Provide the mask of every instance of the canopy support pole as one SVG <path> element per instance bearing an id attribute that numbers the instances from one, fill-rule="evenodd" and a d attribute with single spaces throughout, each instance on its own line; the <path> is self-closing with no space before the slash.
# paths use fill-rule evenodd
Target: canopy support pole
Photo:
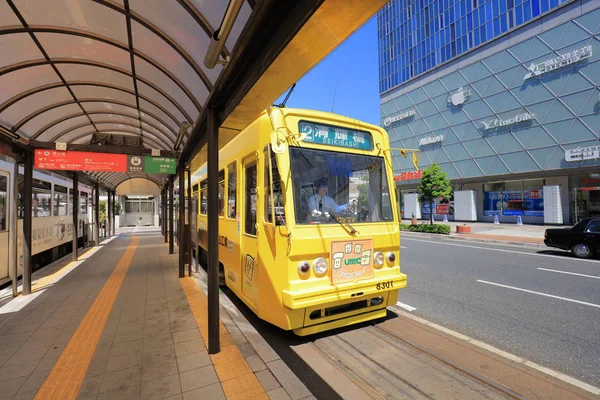
<path id="1" fill-rule="evenodd" d="M 208 111 L 208 139 L 207 148 L 208 158 L 207 162 L 208 186 L 208 283 L 208 350 L 209 354 L 215 354 L 220 352 L 219 315 L 219 289 L 218 284 L 219 280 L 218 215 L 218 166 L 219 160 L 218 137 L 218 117 L 216 108 L 210 107 Z"/>
<path id="2" fill-rule="evenodd" d="M 24 165 L 23 221 L 23 282 L 23 287 L 22 289 L 23 295 L 27 295 L 31 294 L 31 288 L 32 284 L 31 280 L 32 270 L 32 211 L 33 213 L 32 200 L 33 172 L 33 152 L 25 152 Z"/>

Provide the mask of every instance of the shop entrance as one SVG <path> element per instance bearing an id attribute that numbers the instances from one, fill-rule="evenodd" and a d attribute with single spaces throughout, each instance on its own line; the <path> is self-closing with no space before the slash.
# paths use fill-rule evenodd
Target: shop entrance
<path id="1" fill-rule="evenodd" d="M 576 188 L 572 190 L 571 207 L 571 212 L 572 224 L 576 224 L 584 218 L 591 217 L 600 217 L 600 186 L 594 186 L 590 187 L 586 187 Z"/>

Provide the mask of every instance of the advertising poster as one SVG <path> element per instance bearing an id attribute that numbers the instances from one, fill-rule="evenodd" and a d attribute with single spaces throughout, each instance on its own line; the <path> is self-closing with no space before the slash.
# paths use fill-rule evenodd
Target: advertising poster
<path id="1" fill-rule="evenodd" d="M 496 191 L 484 192 L 484 216 L 491 216 L 497 215 L 512 216 L 543 217 L 543 192 L 540 188 L 533 190 L 525 190 L 522 197 L 521 190 L 507 191 Z"/>
<path id="2" fill-rule="evenodd" d="M 354 281 L 373 278 L 373 266 L 372 262 L 373 252 L 373 239 L 362 239 L 364 240 L 340 241 L 331 242 L 331 263 L 332 267 L 331 280 L 332 284 L 336 284 L 350 281 Z"/>

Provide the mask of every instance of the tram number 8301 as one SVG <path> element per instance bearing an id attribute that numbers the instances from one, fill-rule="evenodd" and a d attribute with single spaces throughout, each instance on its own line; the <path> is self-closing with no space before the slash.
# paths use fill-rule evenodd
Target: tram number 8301
<path id="1" fill-rule="evenodd" d="M 376 284 L 376 288 L 377 290 L 381 290 L 386 289 L 393 288 L 393 281 L 388 281 L 386 282 L 378 283 Z"/>

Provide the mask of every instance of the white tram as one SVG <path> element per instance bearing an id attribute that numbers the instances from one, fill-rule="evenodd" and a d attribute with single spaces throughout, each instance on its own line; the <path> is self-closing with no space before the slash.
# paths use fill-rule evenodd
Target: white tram
<path id="1" fill-rule="evenodd" d="M 34 169 L 33 173 L 32 204 L 32 262 L 34 271 L 71 252 L 72 246 L 73 185 L 71 180 L 47 171 L 42 172 Z M 19 167 L 19 174 L 18 178 L 19 186 L 18 204 L 13 204 L 11 193 L 12 177 L 15 165 L 5 159 L 0 159 L 0 286 L 10 281 L 9 274 L 9 221 L 11 207 L 17 207 L 18 219 L 17 226 L 18 232 L 22 231 L 23 214 L 22 195 L 24 182 L 23 175 L 23 168 Z M 80 203 L 77 208 L 79 225 L 78 234 L 78 245 L 82 246 L 91 235 L 92 207 L 92 187 L 79 183 Z M 18 234 L 18 276 L 22 275 L 23 260 L 22 253 L 22 235 Z"/>

